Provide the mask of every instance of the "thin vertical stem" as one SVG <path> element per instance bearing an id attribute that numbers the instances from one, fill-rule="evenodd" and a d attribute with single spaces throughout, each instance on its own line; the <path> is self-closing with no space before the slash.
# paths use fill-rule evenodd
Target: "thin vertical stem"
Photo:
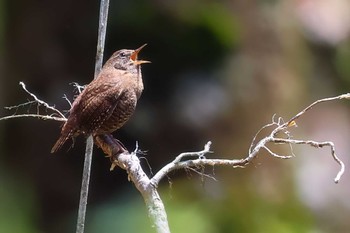
<path id="1" fill-rule="evenodd" d="M 89 136 L 87 140 L 85 155 L 84 166 L 83 170 L 81 191 L 80 198 L 78 214 L 76 233 L 83 233 L 85 225 L 86 209 L 88 197 L 89 185 L 91 169 L 93 149 L 93 137 Z M 107 23 L 109 3 L 109 0 L 101 0 L 100 7 L 99 27 L 98 34 L 97 50 L 96 55 L 95 71 L 94 78 L 96 78 L 102 67 L 105 42 Z"/>
<path id="2" fill-rule="evenodd" d="M 97 51 L 96 55 L 95 72 L 95 78 L 96 78 L 102 67 L 103 59 L 103 55 L 104 51 L 106 34 L 107 23 L 109 4 L 109 0 L 101 0 L 100 10 L 99 27 L 98 34 Z"/>
<path id="3" fill-rule="evenodd" d="M 77 224 L 76 233 L 82 233 L 84 232 L 85 222 L 86 210 L 88 197 L 89 185 L 91 170 L 92 155 L 93 149 L 93 137 L 89 136 L 87 140 L 87 143 L 85 152 L 85 156 L 83 172 L 82 183 L 81 189 L 79 206 Z"/>

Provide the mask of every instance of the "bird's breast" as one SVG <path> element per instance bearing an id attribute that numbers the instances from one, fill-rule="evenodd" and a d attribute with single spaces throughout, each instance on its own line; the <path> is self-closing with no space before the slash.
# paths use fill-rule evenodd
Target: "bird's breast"
<path id="1" fill-rule="evenodd" d="M 122 93 L 117 100 L 116 105 L 113 111 L 110 116 L 101 126 L 96 132 L 95 134 L 101 134 L 114 132 L 116 130 L 122 127 L 131 116 L 134 112 L 136 107 L 137 101 L 137 97 L 135 92 L 131 92 L 127 91 L 123 93 Z"/>

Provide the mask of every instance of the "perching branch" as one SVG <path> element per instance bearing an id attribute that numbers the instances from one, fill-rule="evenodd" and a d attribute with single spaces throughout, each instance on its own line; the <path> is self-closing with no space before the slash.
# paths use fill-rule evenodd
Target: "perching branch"
<path id="1" fill-rule="evenodd" d="M 210 150 L 211 142 L 206 143 L 203 150 L 195 152 L 185 152 L 180 154 L 171 162 L 167 164 L 162 168 L 152 177 L 148 177 L 141 167 L 139 158 L 136 156 L 139 152 L 138 147 L 130 154 L 119 140 L 115 139 L 112 135 L 99 135 L 94 138 L 94 142 L 98 146 L 109 156 L 112 163 L 111 170 L 117 166 L 127 171 L 129 178 L 144 198 L 150 218 L 158 233 L 170 233 L 167 217 L 163 203 L 158 193 L 157 188 L 160 181 L 172 171 L 180 169 L 201 169 L 206 166 L 229 166 L 235 168 L 240 167 L 244 167 L 257 157 L 258 154 L 262 149 L 266 151 L 272 156 L 281 159 L 290 159 L 295 155 L 281 155 L 274 152 L 268 147 L 272 144 L 279 145 L 289 145 L 291 149 L 298 144 L 311 146 L 317 148 L 329 147 L 333 159 L 339 164 L 340 168 L 334 180 L 337 184 L 345 171 L 345 164 L 337 157 L 334 143 L 330 141 L 321 142 L 310 140 L 292 139 L 288 128 L 296 126 L 296 121 L 318 104 L 335 100 L 350 99 L 350 93 L 334 97 L 317 100 L 286 122 L 285 123 L 281 117 L 276 120 L 275 116 L 272 117 L 272 121 L 261 128 L 256 134 L 253 139 L 247 154 L 243 159 L 221 159 L 207 158 L 208 155 L 214 153 Z M 41 119 L 45 119 L 61 121 L 67 120 L 62 113 L 45 102 L 39 99 L 25 88 L 25 84 L 20 83 L 24 90 L 34 99 L 27 102 L 7 109 L 16 111 L 14 115 L 0 118 L 2 120 L 23 117 L 35 117 Z M 34 114 L 17 114 L 17 109 L 33 105 L 37 105 L 37 112 Z M 262 132 L 262 131 L 271 128 L 269 134 L 257 142 L 257 138 Z M 48 115 L 42 115 L 39 110 L 39 106 L 44 106 L 47 111 L 53 112 Z M 198 171 L 199 174 L 205 175 L 202 171 Z"/>
<path id="2" fill-rule="evenodd" d="M 112 162 L 111 170 L 113 170 L 116 165 L 123 169 L 127 171 L 129 180 L 133 182 L 135 186 L 141 194 L 146 204 L 149 216 L 157 232 L 158 233 L 170 233 L 166 212 L 162 201 L 158 193 L 156 186 L 154 186 L 149 178 L 143 170 L 141 166 L 140 161 L 137 155 L 139 151 L 137 147 L 134 152 L 129 153 L 120 142 L 119 140 L 115 139 L 112 135 L 108 134 L 95 137 L 95 142 L 110 158 Z"/>

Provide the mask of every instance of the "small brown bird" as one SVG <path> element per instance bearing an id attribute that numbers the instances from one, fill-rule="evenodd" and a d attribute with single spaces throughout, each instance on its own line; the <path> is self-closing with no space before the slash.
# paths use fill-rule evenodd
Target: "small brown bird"
<path id="1" fill-rule="evenodd" d="M 52 148 L 51 153 L 56 152 L 70 138 L 74 138 L 80 134 L 94 136 L 113 132 L 122 127 L 134 112 L 137 102 L 143 90 L 143 84 L 141 70 L 141 64 L 146 63 L 150 61 L 138 60 L 138 53 L 146 44 L 135 50 L 123 49 L 115 52 L 106 62 L 98 76 L 89 84 L 85 88 L 74 101 L 70 110 L 70 115 L 62 128 L 60 137 Z"/>

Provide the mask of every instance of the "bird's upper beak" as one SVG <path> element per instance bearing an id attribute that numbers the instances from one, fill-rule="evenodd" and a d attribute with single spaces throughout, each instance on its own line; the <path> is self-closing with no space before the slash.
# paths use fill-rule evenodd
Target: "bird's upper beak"
<path id="1" fill-rule="evenodd" d="M 138 56 L 138 54 L 141 50 L 143 48 L 148 44 L 144 44 L 133 52 L 130 57 L 134 64 L 137 65 L 143 64 L 146 63 L 151 63 L 150 61 L 142 60 L 137 60 Z"/>

